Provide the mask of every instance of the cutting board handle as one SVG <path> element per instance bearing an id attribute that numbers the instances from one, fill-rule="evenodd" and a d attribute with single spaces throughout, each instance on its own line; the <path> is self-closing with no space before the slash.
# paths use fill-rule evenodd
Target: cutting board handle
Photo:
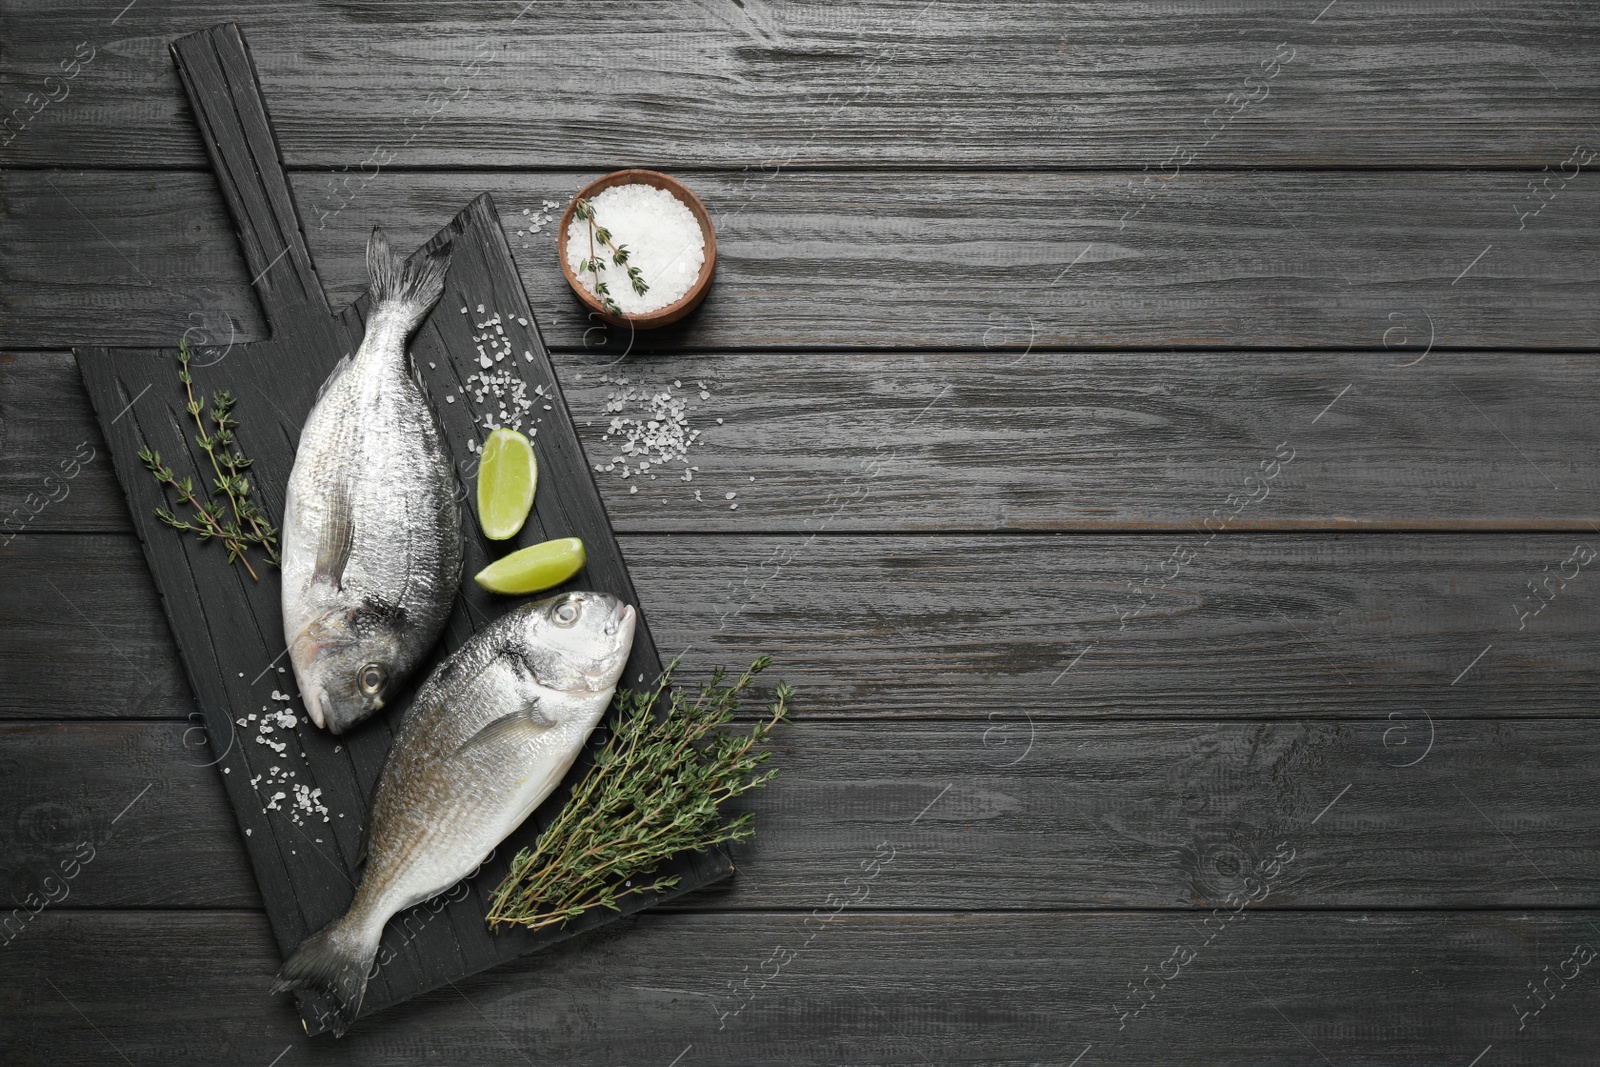
<path id="1" fill-rule="evenodd" d="M 237 23 L 225 23 L 172 41 L 174 58 L 223 195 L 232 216 L 251 278 L 272 330 L 294 323 L 296 316 L 286 313 L 310 309 L 330 314 L 326 296 L 313 264 L 251 56 Z"/>

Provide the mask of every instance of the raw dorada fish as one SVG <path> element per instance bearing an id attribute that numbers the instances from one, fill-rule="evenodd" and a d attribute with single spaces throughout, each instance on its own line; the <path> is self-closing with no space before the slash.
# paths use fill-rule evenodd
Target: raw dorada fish
<path id="1" fill-rule="evenodd" d="M 470 872 L 546 798 L 565 775 L 609 705 L 631 648 L 637 618 L 634 608 L 604 593 L 574 592 L 521 606 L 482 630 L 446 660 L 418 690 L 382 768 L 366 830 L 365 869 L 348 912 L 302 944 L 280 970 L 273 992 L 318 987 L 338 1001 L 328 1025 L 341 1035 L 358 1013 L 384 928 L 391 917 L 446 890 Z"/>
<path id="2" fill-rule="evenodd" d="M 362 346 L 335 365 L 303 427 L 287 491 L 282 536 L 282 606 L 286 642 L 303 703 L 313 721 L 338 735 L 385 706 L 438 637 L 448 617 L 459 583 L 463 547 L 459 498 L 440 426 L 416 378 L 406 342 L 442 294 L 448 254 L 422 251 L 405 260 L 392 253 L 382 231 L 374 227 L 367 250 L 372 299 Z"/>

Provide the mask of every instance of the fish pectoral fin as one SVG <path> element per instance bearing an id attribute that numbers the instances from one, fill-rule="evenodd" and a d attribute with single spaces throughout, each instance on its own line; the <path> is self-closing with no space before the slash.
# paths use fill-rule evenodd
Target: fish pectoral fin
<path id="1" fill-rule="evenodd" d="M 347 493 L 342 487 L 337 487 L 330 495 L 328 510 L 322 525 L 311 579 L 313 583 L 321 581 L 341 590 L 343 575 L 353 548 L 353 528 L 350 503 Z"/>
<path id="2" fill-rule="evenodd" d="M 555 723 L 542 714 L 536 699 L 527 706 L 490 722 L 455 749 L 455 756 L 472 750 L 495 746 L 504 742 L 519 744 L 535 739 L 553 727 Z"/>

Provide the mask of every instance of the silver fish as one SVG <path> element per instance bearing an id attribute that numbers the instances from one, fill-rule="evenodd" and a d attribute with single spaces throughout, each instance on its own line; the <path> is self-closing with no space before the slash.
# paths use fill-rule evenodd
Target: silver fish
<path id="1" fill-rule="evenodd" d="M 449 255 L 420 252 L 405 261 L 391 252 L 382 231 L 374 227 L 366 254 L 373 298 L 362 346 L 339 362 L 326 381 L 303 428 L 287 491 L 282 536 L 282 609 L 288 650 L 303 701 L 312 721 L 338 735 L 384 706 L 438 637 L 448 617 L 459 583 L 463 548 L 459 498 L 437 418 L 420 390 L 406 341 L 441 296 Z"/>
<path id="2" fill-rule="evenodd" d="M 575 592 L 523 605 L 483 629 L 440 665 L 418 691 L 387 756 L 366 827 L 365 869 L 348 912 L 299 946 L 278 973 L 273 992 L 312 987 L 329 993 L 339 1005 L 327 1021 L 341 1035 L 359 1011 L 384 927 L 391 917 L 448 889 L 484 861 L 489 852 L 524 821 L 561 781 L 608 707 L 630 651 L 636 623 L 635 608 L 603 593 Z"/>

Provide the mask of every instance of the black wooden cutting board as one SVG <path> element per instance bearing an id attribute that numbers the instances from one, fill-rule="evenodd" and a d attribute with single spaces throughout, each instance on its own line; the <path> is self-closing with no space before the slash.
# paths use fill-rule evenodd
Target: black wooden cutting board
<path id="1" fill-rule="evenodd" d="M 257 582 L 216 543 L 203 544 L 161 524 L 153 514 L 163 495 L 136 455 L 142 445 L 153 447 L 177 470 L 207 485 L 177 378 L 176 350 L 79 348 L 76 356 L 195 694 L 228 795 L 238 817 L 275 935 L 285 954 L 348 907 L 359 872 L 355 862 L 366 806 L 405 701 L 341 738 L 316 729 L 305 716 L 284 651 L 277 571 L 256 557 Z M 175 41 L 174 54 L 272 333 L 268 341 L 202 349 L 194 357 L 197 391 L 230 390 L 237 399 L 239 445 L 253 458 L 257 497 L 277 521 L 301 426 L 329 369 L 362 341 L 366 300 L 332 314 L 306 246 L 249 52 L 238 28 L 228 23 Z M 476 198 L 428 243 L 453 250 L 444 297 L 414 339 L 412 350 L 424 387 L 441 419 L 463 493 L 472 487 L 475 458 L 467 443 L 485 436 L 462 382 L 479 368 L 474 326 L 498 311 L 531 396 L 542 385 L 534 439 L 541 475 L 534 512 L 518 539 L 495 552 L 572 534 L 585 540 L 588 563 L 571 587 L 598 589 L 639 604 L 489 196 Z M 617 918 L 608 910 L 586 915 L 561 930 L 491 934 L 484 922 L 488 899 L 518 848 L 529 845 L 566 796 L 565 785 L 463 886 L 395 918 L 384 935 L 383 964 L 367 990 L 362 1016 Z M 491 557 L 469 502 L 462 589 L 441 645 L 413 682 L 474 632 L 518 602 L 482 593 L 470 579 Z M 725 852 L 681 856 L 674 896 L 724 877 L 733 869 Z M 655 681 L 662 665 L 642 615 L 623 684 Z M 301 993 L 300 1008 L 309 1033 L 322 1033 L 326 1002 Z M 295 785 L 318 790 L 327 814 L 307 814 L 294 805 Z M 299 724 L 263 734 L 262 716 L 291 710 Z M 629 912 L 665 897 L 630 897 Z M 568 785 L 588 767 L 587 758 L 575 768 Z"/>

